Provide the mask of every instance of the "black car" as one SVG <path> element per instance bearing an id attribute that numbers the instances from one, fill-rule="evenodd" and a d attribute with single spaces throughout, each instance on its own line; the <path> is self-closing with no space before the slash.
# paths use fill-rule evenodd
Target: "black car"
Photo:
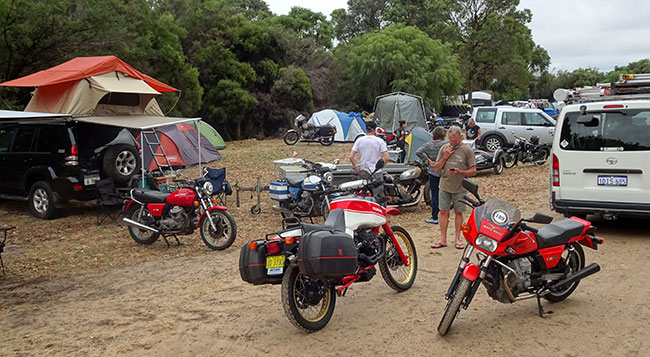
<path id="1" fill-rule="evenodd" d="M 127 129 L 76 122 L 69 117 L 49 118 L 34 122 L 34 120 L 12 120 L 0 117 L 0 198 L 8 199 L 27 200 L 34 215 L 40 218 L 49 219 L 54 217 L 56 209 L 70 200 L 90 201 L 96 197 L 95 182 L 103 178 L 111 177 L 116 183 L 126 183 L 141 167 L 134 138 Z"/>

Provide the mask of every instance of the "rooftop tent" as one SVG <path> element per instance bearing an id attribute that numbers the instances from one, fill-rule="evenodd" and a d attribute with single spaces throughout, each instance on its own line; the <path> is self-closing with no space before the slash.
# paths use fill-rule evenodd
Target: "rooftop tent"
<path id="1" fill-rule="evenodd" d="M 194 122 L 194 124 L 197 129 L 200 124 L 200 131 L 201 135 L 207 139 L 216 149 L 221 150 L 226 148 L 226 143 L 216 129 L 207 123 L 203 121 Z"/>
<path id="2" fill-rule="evenodd" d="M 408 145 L 405 149 L 407 151 L 406 154 L 405 163 L 410 163 L 418 160 L 416 152 L 421 146 L 428 142 L 432 141 L 432 134 L 425 129 L 424 128 L 416 127 L 410 133 L 405 140 Z"/>
<path id="3" fill-rule="evenodd" d="M 150 115 L 163 116 L 162 111 L 154 98 L 165 92 L 177 91 L 178 90 L 136 70 L 114 56 L 104 56 L 100 57 L 79 57 L 54 67 L 20 78 L 2 83 L 1 86 L 29 87 L 36 87 L 32 97 L 25 110 L 51 113 L 66 113 L 78 115 Z"/>
<path id="4" fill-rule="evenodd" d="M 308 122 L 309 125 L 319 126 L 330 125 L 336 127 L 336 133 L 334 139 L 337 142 L 353 142 L 359 135 L 365 135 L 365 122 L 360 115 L 356 115 L 353 113 L 347 114 L 335 110 L 327 109 L 312 114 Z"/>
<path id="5" fill-rule="evenodd" d="M 399 126 L 399 121 L 403 120 L 407 122 L 407 129 L 411 130 L 416 127 L 426 128 L 425 113 L 422 97 L 402 92 L 395 92 L 386 95 L 378 96 L 375 100 L 374 108 L 375 118 L 379 127 L 389 131 L 395 131 Z"/>
<path id="6" fill-rule="evenodd" d="M 472 93 L 472 103 L 470 103 L 473 107 L 482 106 L 492 106 L 493 104 L 492 94 L 485 92 L 479 91 L 475 91 L 473 92 Z M 468 98 L 468 93 L 463 96 L 465 102 L 467 102 Z"/>

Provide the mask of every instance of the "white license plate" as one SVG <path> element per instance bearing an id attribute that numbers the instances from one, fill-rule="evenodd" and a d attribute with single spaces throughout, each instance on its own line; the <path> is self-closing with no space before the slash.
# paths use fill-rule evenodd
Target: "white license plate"
<path id="1" fill-rule="evenodd" d="M 84 186 L 94 185 L 95 183 L 96 182 L 100 180 L 99 174 L 93 174 L 89 175 L 84 175 Z"/>
<path id="2" fill-rule="evenodd" d="M 627 186 L 627 176 L 602 176 L 600 174 L 597 178 L 597 184 L 603 186 Z"/>

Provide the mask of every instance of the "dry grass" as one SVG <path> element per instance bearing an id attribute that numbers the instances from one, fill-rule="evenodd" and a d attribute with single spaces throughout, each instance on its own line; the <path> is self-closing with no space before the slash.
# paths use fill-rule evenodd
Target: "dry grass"
<path id="1" fill-rule="evenodd" d="M 130 238 L 126 226 L 116 223 L 106 222 L 100 226 L 96 225 L 96 215 L 101 210 L 92 203 L 76 204 L 66 210 L 61 218 L 49 221 L 40 220 L 31 216 L 26 202 L 0 201 L 0 226 L 17 225 L 16 230 L 9 236 L 3 257 L 7 267 L 7 280 L 16 281 L 75 274 L 82 271 L 105 270 L 112 267 L 139 264 L 143 262 L 204 254 L 221 254 L 212 251 L 204 245 L 198 232 L 190 236 L 180 236 L 182 244 L 179 248 L 173 245 L 169 250 L 161 239 L 151 246 L 140 246 Z M 227 178 L 233 185 L 250 186 L 256 185 L 258 175 L 263 185 L 277 177 L 277 169 L 271 161 L 292 156 L 295 150 L 299 156 L 315 161 L 331 161 L 338 158 L 345 162 L 352 144 L 335 144 L 329 147 L 323 147 L 318 144 L 300 144 L 288 146 L 278 139 L 258 141 L 253 139 L 229 143 L 227 149 L 222 152 L 224 159 L 209 166 L 214 167 L 227 167 Z M 486 197 L 495 196 L 518 204 L 527 215 L 526 208 L 534 203 L 538 206 L 540 197 L 547 197 L 548 166 L 538 167 L 527 166 L 507 170 L 501 175 L 494 175 L 489 171 L 479 174 L 476 180 L 480 185 L 482 195 Z M 241 207 L 235 207 L 235 194 L 229 197 L 227 204 L 238 225 L 238 235 L 234 246 L 228 249 L 236 249 L 250 240 L 281 227 L 281 221 L 278 213 L 271 210 L 272 203 L 267 192 L 262 193 L 262 214 L 253 216 L 249 211 L 257 198 L 249 192 L 240 192 Z M 409 229 L 430 231 L 431 227 L 422 221 L 429 216 L 429 208 L 421 205 L 405 210 L 405 215 L 396 218 L 394 222 L 403 225 Z M 186 176 L 195 177 L 199 170 L 186 170 Z"/>

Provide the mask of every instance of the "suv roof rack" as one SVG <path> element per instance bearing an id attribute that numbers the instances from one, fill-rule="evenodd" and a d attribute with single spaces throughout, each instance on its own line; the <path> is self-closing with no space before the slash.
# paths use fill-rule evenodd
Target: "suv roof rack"
<path id="1" fill-rule="evenodd" d="M 554 92 L 553 97 L 558 101 L 563 101 L 569 104 L 603 101 L 645 100 L 650 100 L 650 74 L 642 73 L 644 74 L 624 74 L 620 75 L 619 81 L 610 83 L 599 83 L 595 86 L 589 86 L 577 88 L 570 90 L 559 88 Z"/>

